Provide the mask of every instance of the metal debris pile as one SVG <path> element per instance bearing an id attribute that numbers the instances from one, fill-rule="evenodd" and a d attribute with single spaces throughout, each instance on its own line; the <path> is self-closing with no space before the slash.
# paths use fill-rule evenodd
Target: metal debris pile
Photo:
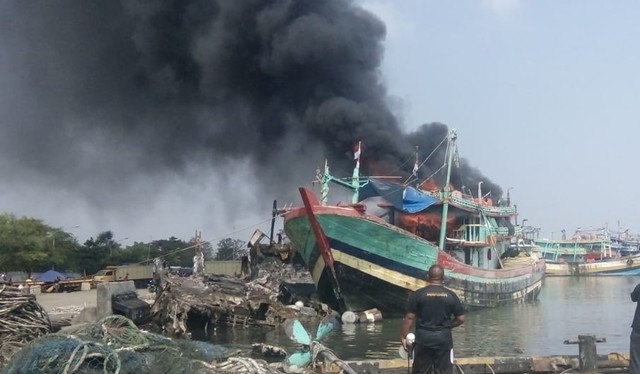
<path id="1" fill-rule="evenodd" d="M 161 327 L 164 332 L 177 337 L 191 337 L 187 324 L 189 319 L 198 316 L 207 326 L 210 322 L 213 326 L 223 320 L 234 316 L 238 322 L 245 324 L 253 321 L 248 320 L 250 313 L 249 307 L 244 298 L 246 287 L 243 283 L 230 279 L 226 281 L 221 277 L 221 282 L 214 281 L 208 282 L 198 278 L 184 278 L 169 276 L 162 279 L 162 283 L 157 292 L 157 297 L 152 307 L 151 312 L 153 321 Z M 237 316 L 248 317 L 238 320 Z"/>
<path id="2" fill-rule="evenodd" d="M 167 274 L 161 274 L 157 295 L 151 309 L 152 319 L 164 332 L 177 337 L 190 337 L 190 329 L 206 329 L 224 325 L 257 325 L 276 326 L 288 318 L 322 318 L 332 312 L 325 304 L 314 303 L 302 308 L 283 304 L 278 299 L 281 283 L 286 280 L 299 281 L 311 281 L 309 273 L 295 269 L 290 265 L 284 264 L 276 260 L 267 259 L 260 266 L 256 279 L 247 278 L 243 280 L 231 277 L 210 275 L 190 278 L 178 277 Z"/>
<path id="3" fill-rule="evenodd" d="M 279 283 L 285 281 L 289 282 L 306 283 L 313 282 L 311 275 L 307 269 L 282 262 L 274 258 L 266 258 L 259 264 L 258 271 L 258 275 L 254 278 L 258 279 L 263 278 L 268 275 L 274 280 L 272 281 Z"/>
<path id="4" fill-rule="evenodd" d="M 8 284 L 0 283 L 0 368 L 4 367 L 11 357 L 24 346 L 29 342 L 52 331 L 52 326 L 49 317 L 44 309 L 37 303 L 35 295 L 26 294 L 21 290 Z"/>

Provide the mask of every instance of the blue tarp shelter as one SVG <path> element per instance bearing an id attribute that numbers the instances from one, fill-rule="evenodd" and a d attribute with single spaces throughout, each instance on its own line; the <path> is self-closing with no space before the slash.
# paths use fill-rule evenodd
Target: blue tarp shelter
<path id="1" fill-rule="evenodd" d="M 390 203 L 397 209 L 410 213 L 415 213 L 426 209 L 432 205 L 437 203 L 438 199 L 422 192 L 412 187 L 406 186 L 389 181 L 371 178 L 368 183 L 360 190 L 359 196 L 361 200 L 374 196 L 381 196 Z"/>
<path id="2" fill-rule="evenodd" d="M 63 273 L 61 273 L 52 269 L 45 272 L 39 275 L 36 279 L 36 281 L 49 282 L 53 282 L 57 280 L 59 278 L 60 280 L 64 280 L 69 279 L 67 275 Z"/>

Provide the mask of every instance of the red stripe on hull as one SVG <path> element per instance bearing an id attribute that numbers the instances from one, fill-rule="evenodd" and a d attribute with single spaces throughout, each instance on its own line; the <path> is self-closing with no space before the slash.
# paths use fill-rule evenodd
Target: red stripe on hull
<path id="1" fill-rule="evenodd" d="M 438 255 L 438 264 L 448 270 L 456 273 L 489 279 L 505 279 L 524 275 L 534 273 L 538 271 L 544 271 L 545 264 L 543 260 L 540 260 L 534 265 L 522 267 L 503 269 L 485 269 L 474 267 L 461 263 L 445 252 L 440 251 Z"/>

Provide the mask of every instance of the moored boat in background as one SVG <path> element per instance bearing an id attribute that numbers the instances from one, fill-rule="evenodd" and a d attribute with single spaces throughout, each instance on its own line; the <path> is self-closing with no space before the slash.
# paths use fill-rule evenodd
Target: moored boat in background
<path id="1" fill-rule="evenodd" d="M 624 231 L 619 231 L 611 235 L 612 247 L 619 252 L 622 256 L 626 256 L 631 255 L 640 254 L 640 238 L 636 235 L 631 235 L 628 229 Z"/>
<path id="2" fill-rule="evenodd" d="M 546 274 L 553 276 L 617 275 L 640 275 L 640 253 L 627 251 L 622 247 L 615 245 L 608 231 L 604 228 L 596 230 L 598 233 L 586 232 L 578 229 L 570 239 L 566 238 L 564 230 L 562 239 L 557 240 L 541 239 L 535 241 L 536 247 L 534 251 L 538 257 L 543 258 L 546 263 Z"/>
<path id="3" fill-rule="evenodd" d="M 417 289 L 426 285 L 425 279 L 430 266 L 437 263 L 445 269 L 445 285 L 456 292 L 467 307 L 492 307 L 507 303 L 535 299 L 540 292 L 544 270 L 544 262 L 524 250 L 519 256 L 520 261 L 503 261 L 503 256 L 512 246 L 516 231 L 511 220 L 516 214 L 515 208 L 507 203 L 493 204 L 492 200 L 481 194 L 479 182 L 478 196 L 464 194 L 450 183 L 451 169 L 456 153 L 456 132 L 452 129 L 440 145 L 446 145 L 446 176 L 442 188 L 437 188 L 431 179 L 415 187 L 383 177 L 359 177 L 359 158 L 351 178 L 339 179 L 330 175 L 327 164 L 318 177 L 321 186 L 320 199 L 309 189 L 300 187 L 303 207 L 288 209 L 284 214 L 284 230 L 310 270 L 320 298 L 337 310 L 357 311 L 377 308 L 387 315 L 399 315 L 404 313 L 408 296 Z M 328 190 L 331 181 L 352 191 L 352 204 L 328 205 Z M 367 212 L 376 209 L 382 210 L 382 215 Z"/>

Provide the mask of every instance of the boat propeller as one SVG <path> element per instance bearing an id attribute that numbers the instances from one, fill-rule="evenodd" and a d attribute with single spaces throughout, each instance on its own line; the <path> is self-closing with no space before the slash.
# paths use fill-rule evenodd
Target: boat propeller
<path id="1" fill-rule="evenodd" d="M 314 340 L 298 319 L 288 319 L 283 324 L 285 334 L 293 341 L 301 345 L 301 347 L 289 356 L 284 362 L 284 370 L 289 373 L 301 372 L 306 366 L 310 364 L 313 358 L 313 347 L 316 345 L 334 329 L 335 321 L 335 316 L 330 314 L 319 323 Z"/>

